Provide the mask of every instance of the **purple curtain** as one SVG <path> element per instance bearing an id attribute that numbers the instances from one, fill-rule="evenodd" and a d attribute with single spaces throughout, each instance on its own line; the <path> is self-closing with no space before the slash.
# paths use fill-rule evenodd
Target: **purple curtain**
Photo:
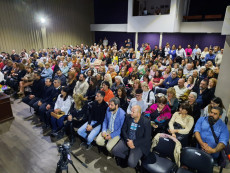
<path id="1" fill-rule="evenodd" d="M 121 46 L 124 46 L 124 41 L 128 39 L 132 39 L 131 40 L 133 44 L 133 48 L 134 47 L 135 41 L 135 34 L 133 33 L 117 32 L 97 32 L 99 31 L 95 32 L 95 40 L 97 44 L 101 38 L 103 40 L 105 36 L 108 39 L 109 43 L 109 45 L 111 45 L 115 42 L 117 43 L 118 47 L 119 50 Z"/>
<path id="2" fill-rule="evenodd" d="M 177 45 L 182 45 L 182 47 L 186 48 L 189 43 L 192 47 L 193 49 L 195 46 L 195 44 L 199 44 L 199 46 L 203 51 L 204 47 L 209 47 L 211 44 L 212 48 L 214 46 L 220 46 L 222 49 L 224 46 L 224 44 L 226 36 L 224 36 L 220 34 L 210 34 L 192 33 L 163 33 L 162 47 L 163 47 L 168 43 L 171 45 L 175 44 L 177 48 L 179 46 Z"/>
<path id="3" fill-rule="evenodd" d="M 143 42 L 144 43 L 149 43 L 152 49 L 153 49 L 155 45 L 159 45 L 160 34 L 158 33 L 138 33 L 138 45 L 139 43 L 138 51 L 141 47 Z"/>

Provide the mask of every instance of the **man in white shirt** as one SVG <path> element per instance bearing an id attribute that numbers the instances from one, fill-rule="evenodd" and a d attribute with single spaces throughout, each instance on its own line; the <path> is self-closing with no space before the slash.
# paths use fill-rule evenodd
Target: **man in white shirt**
<path id="1" fill-rule="evenodd" d="M 127 109 L 127 113 L 130 114 L 131 114 L 132 107 L 136 105 L 139 105 L 141 107 L 141 111 L 142 113 L 145 112 L 146 108 L 147 110 L 147 103 L 146 105 L 145 101 L 143 101 L 142 97 L 143 91 L 142 89 L 138 89 L 136 90 L 136 94 L 135 98 L 132 98 Z"/>
<path id="2" fill-rule="evenodd" d="M 84 74 L 80 74 L 79 78 L 79 82 L 78 80 L 73 91 L 73 95 L 80 94 L 84 96 L 86 93 L 88 89 L 89 85 L 87 81 L 85 81 L 86 77 Z"/>
<path id="3" fill-rule="evenodd" d="M 103 46 L 106 47 L 108 45 L 108 41 L 106 37 L 105 37 L 103 41 Z"/>
<path id="4" fill-rule="evenodd" d="M 218 67 L 219 66 L 221 65 L 223 53 L 224 49 L 221 49 L 221 52 L 217 54 L 216 58 L 215 59 L 215 63 Z"/>
<path id="5" fill-rule="evenodd" d="M 182 78 L 178 80 L 178 85 L 174 86 L 176 93 L 176 97 L 180 100 L 186 100 L 188 96 L 185 95 L 188 90 L 184 85 L 185 81 L 184 78 Z"/>

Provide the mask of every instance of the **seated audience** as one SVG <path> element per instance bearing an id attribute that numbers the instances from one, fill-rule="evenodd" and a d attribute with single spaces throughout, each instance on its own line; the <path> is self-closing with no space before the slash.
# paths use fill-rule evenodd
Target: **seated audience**
<path id="1" fill-rule="evenodd" d="M 191 108 L 189 104 L 185 103 L 182 103 L 180 107 L 180 111 L 173 114 L 172 118 L 170 119 L 169 126 L 169 133 L 171 133 L 173 137 L 175 137 L 181 142 L 182 146 L 187 146 L 188 144 L 188 136 L 194 124 L 194 120 L 192 116 L 188 114 L 191 112 Z"/>
<path id="2" fill-rule="evenodd" d="M 145 116 L 149 117 L 149 118 L 151 121 L 151 126 L 153 127 L 153 131 L 155 132 L 155 135 L 158 131 L 166 128 L 171 117 L 171 110 L 169 106 L 167 105 L 167 101 L 166 97 L 162 96 L 158 98 L 156 103 L 150 106 L 145 112 Z"/>
<path id="3" fill-rule="evenodd" d="M 200 85 L 199 89 L 193 90 L 197 93 L 197 97 L 196 101 L 199 105 L 201 109 L 203 109 L 209 104 L 211 99 L 214 97 L 213 93 L 210 92 L 208 88 L 208 81 L 205 79 L 204 79 L 201 81 L 199 87 Z"/>
<path id="4" fill-rule="evenodd" d="M 213 107 L 210 112 L 208 117 L 200 117 L 195 126 L 194 132 L 200 148 L 210 154 L 211 154 L 214 159 L 218 159 L 219 153 L 227 144 L 229 140 L 229 134 L 227 126 L 226 126 L 220 118 L 221 118 L 222 113 L 222 109 L 218 107 Z M 215 139 L 212 132 L 212 128 L 218 140 L 219 138 L 218 145 L 215 141 Z"/>
<path id="5" fill-rule="evenodd" d="M 41 98 L 42 98 L 43 89 L 44 87 L 44 83 L 42 79 L 41 78 L 41 74 L 37 72 L 35 72 L 34 75 L 34 80 L 33 84 L 31 88 L 32 88 L 32 90 L 31 94 L 30 94 L 22 99 L 22 103 L 23 101 L 24 103 L 29 105 L 31 108 L 35 102 L 36 102 Z"/>
<path id="6" fill-rule="evenodd" d="M 74 95 L 73 100 L 74 98 L 74 101 L 71 106 L 69 112 L 69 114 L 67 118 L 67 122 L 65 125 L 64 130 L 65 132 L 68 136 L 70 142 L 72 145 L 75 141 L 75 134 L 74 127 L 78 128 L 84 124 L 88 119 L 89 113 L 89 106 L 86 98 L 85 98 L 80 94 L 78 95 Z"/>
<path id="7" fill-rule="evenodd" d="M 120 87 L 124 86 L 122 77 L 120 76 L 116 76 L 115 79 L 115 83 L 111 86 L 111 90 L 115 93 L 117 92 L 118 87 Z"/>
<path id="8" fill-rule="evenodd" d="M 27 72 L 26 74 L 22 79 L 21 77 L 21 81 L 19 83 L 19 90 L 18 94 L 24 96 L 24 89 L 27 87 L 32 86 L 34 80 L 34 76 L 33 69 L 32 67 L 28 67 L 26 68 Z"/>
<path id="9" fill-rule="evenodd" d="M 194 119 L 195 124 L 200 117 L 201 113 L 201 111 L 200 106 L 198 105 L 196 101 L 197 97 L 197 93 L 193 92 L 191 92 L 188 97 L 188 100 L 185 102 L 188 103 L 191 107 L 191 114 L 190 114 Z"/>
<path id="10" fill-rule="evenodd" d="M 54 79 L 59 79 L 61 82 L 61 86 L 66 86 L 66 77 L 63 73 L 62 75 L 62 71 L 59 69 L 58 71 L 57 69 L 56 76 L 55 74 Z"/>
<path id="11" fill-rule="evenodd" d="M 141 107 L 141 113 L 145 111 L 147 109 L 147 105 L 146 103 L 142 98 L 143 90 L 141 89 L 137 89 L 135 92 L 135 98 L 132 98 L 130 101 L 129 105 L 127 109 L 127 114 L 131 114 L 132 108 L 133 106 L 138 105 Z"/>
<path id="12" fill-rule="evenodd" d="M 188 96 L 190 91 L 184 86 L 185 80 L 182 78 L 178 80 L 178 85 L 174 86 L 174 88 L 176 92 L 176 97 L 177 97 L 179 101 L 183 101 L 187 100 Z"/>
<path id="13" fill-rule="evenodd" d="M 86 142 L 82 142 L 81 145 L 82 146 L 86 146 L 87 151 L 88 150 L 92 147 L 91 143 L 94 139 L 99 133 L 101 129 L 101 126 L 105 117 L 105 114 L 108 106 L 106 102 L 104 101 L 105 93 L 104 91 L 98 91 L 95 98 L 95 101 L 92 103 L 87 122 L 78 129 L 78 133 L 82 138 L 86 140 Z"/>
<path id="14" fill-rule="evenodd" d="M 59 79 L 55 79 L 53 83 L 53 85 L 51 93 L 48 99 L 41 101 L 41 106 L 39 106 L 38 113 L 39 113 L 39 117 L 41 121 L 42 123 L 43 121 L 43 126 L 42 126 L 44 131 L 49 130 L 50 126 L 50 114 L 47 115 L 46 113 L 50 110 L 53 110 L 55 105 L 55 103 L 58 97 L 61 92 L 61 81 Z"/>
<path id="15" fill-rule="evenodd" d="M 55 103 L 54 109 L 48 112 L 51 114 L 51 119 L 52 131 L 51 135 L 53 136 L 57 136 L 57 131 L 61 129 L 64 125 L 64 123 L 63 122 L 68 115 L 71 105 L 71 96 L 68 95 L 68 90 L 65 86 L 63 89 L 62 87 L 61 93 L 58 97 Z M 58 118 L 56 116 L 60 114 L 62 114 L 62 116 Z"/>
<path id="16" fill-rule="evenodd" d="M 67 86 L 66 86 L 68 89 L 68 95 L 72 96 L 73 95 L 73 91 L 75 87 L 76 83 L 76 81 L 75 72 L 71 72 L 71 70 L 68 74 L 68 79 Z"/>
<path id="17" fill-rule="evenodd" d="M 175 88 L 171 87 L 169 89 L 168 87 L 167 94 L 167 104 L 170 108 L 171 109 L 171 113 L 173 114 L 177 111 L 179 104 L 179 102 L 177 98 L 176 97 L 176 93 Z"/>
<path id="18" fill-rule="evenodd" d="M 142 97 L 143 101 L 145 101 L 145 103 L 149 106 L 153 104 L 154 102 L 155 104 L 155 98 L 154 93 L 151 89 L 150 91 L 148 84 L 146 82 L 142 82 L 141 84 L 143 92 Z"/>
<path id="19" fill-rule="evenodd" d="M 80 94 L 85 95 L 88 89 L 89 85 L 87 81 L 86 80 L 85 81 L 86 77 L 84 74 L 80 74 L 79 79 L 76 83 L 75 87 L 73 91 L 73 95 Z"/>
<path id="20" fill-rule="evenodd" d="M 97 84 L 96 77 L 92 77 L 90 78 L 89 87 L 86 93 L 85 97 L 86 97 L 88 101 L 94 101 L 96 94 L 97 88 Z"/>
<path id="21" fill-rule="evenodd" d="M 125 159 L 128 158 L 128 166 L 133 168 L 135 167 L 142 156 L 146 156 L 148 155 L 150 151 L 151 141 L 151 128 L 150 121 L 146 118 L 144 116 L 140 116 L 142 111 L 140 106 L 135 104 L 132 108 L 131 115 L 126 117 L 124 124 L 122 128 L 121 136 L 122 136 L 121 140 L 116 144 L 112 151 L 113 155 L 117 158 L 116 159 L 118 165 L 122 164 L 122 162 L 125 162 Z"/>
<path id="22" fill-rule="evenodd" d="M 53 72 L 51 68 L 50 69 L 50 65 L 51 64 L 47 63 L 45 64 L 45 68 L 42 70 L 41 75 L 42 78 L 45 79 L 49 78 L 52 79 L 52 76 Z"/>
<path id="23" fill-rule="evenodd" d="M 211 103 L 204 108 L 204 112 L 200 115 L 203 116 L 208 116 L 211 111 L 212 108 L 215 107 L 220 107 L 222 110 L 222 114 L 220 118 L 224 123 L 226 123 L 225 120 L 226 116 L 227 116 L 225 108 L 221 99 L 222 98 L 216 97 L 214 97 L 211 101 Z"/>
<path id="24" fill-rule="evenodd" d="M 120 137 L 121 129 L 123 125 L 125 117 L 125 111 L 119 107 L 120 102 L 118 98 L 116 96 L 109 101 L 109 107 L 106 112 L 105 118 L 103 122 L 102 128 L 102 132 L 97 136 L 96 141 L 97 145 L 101 146 L 105 146 L 106 145 L 107 150 L 110 152 L 117 143 L 119 141 Z"/>
<path id="25" fill-rule="evenodd" d="M 110 99 L 114 97 L 114 95 L 112 91 L 111 89 L 110 91 L 110 85 L 108 81 L 103 81 L 102 84 L 102 89 L 101 90 L 105 92 L 104 101 L 107 103 L 109 103 Z"/>
<path id="26" fill-rule="evenodd" d="M 117 93 L 116 96 L 120 101 L 120 108 L 122 108 L 125 112 L 127 110 L 128 104 L 127 100 L 126 91 L 124 87 L 120 87 L 117 89 Z"/>

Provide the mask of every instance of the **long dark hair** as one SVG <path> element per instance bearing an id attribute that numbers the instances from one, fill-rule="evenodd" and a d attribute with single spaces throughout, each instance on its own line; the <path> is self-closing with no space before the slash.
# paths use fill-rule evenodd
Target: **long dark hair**
<path id="1" fill-rule="evenodd" d="M 126 92 L 125 87 L 121 86 L 119 86 L 117 90 L 118 92 L 119 88 L 122 92 L 121 98 L 122 97 L 124 99 L 125 99 L 127 95 L 126 96 Z M 118 94 L 117 95 L 118 97 Z"/>
<path id="2" fill-rule="evenodd" d="M 223 104 L 222 99 L 220 97 L 216 97 L 211 100 L 212 101 L 217 104 L 219 104 L 219 107 L 223 109 L 225 109 L 224 105 Z"/>
<path id="3" fill-rule="evenodd" d="M 90 79 L 93 83 L 93 85 L 90 84 L 90 87 L 89 85 L 90 89 L 95 89 L 97 85 L 97 81 L 96 77 L 91 77 Z"/>
<path id="4" fill-rule="evenodd" d="M 69 92 L 68 87 L 63 87 L 62 90 L 63 91 L 66 93 L 66 96 L 63 98 L 63 95 L 61 95 L 61 99 L 62 97 L 65 102 L 66 98 L 67 100 L 68 94 Z"/>
<path id="5" fill-rule="evenodd" d="M 154 75 L 154 78 L 158 77 L 159 78 L 163 77 L 162 76 L 162 72 L 159 70 L 157 70 Z M 156 77 L 156 73 L 157 71 L 159 75 L 157 76 Z"/>

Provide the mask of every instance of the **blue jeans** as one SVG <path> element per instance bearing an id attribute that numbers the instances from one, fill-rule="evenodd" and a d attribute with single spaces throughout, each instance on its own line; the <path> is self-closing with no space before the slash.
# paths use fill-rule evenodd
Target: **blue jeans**
<path id="1" fill-rule="evenodd" d="M 79 128 L 78 131 L 77 131 L 80 136 L 87 140 L 87 144 L 89 145 L 99 133 L 101 128 L 101 125 L 99 125 L 92 129 L 91 132 L 87 132 L 86 129 L 86 128 L 88 124 L 88 122 L 87 122 Z M 96 121 L 91 121 L 91 124 L 90 125 L 92 126 L 98 122 Z"/>
<path id="2" fill-rule="evenodd" d="M 58 119 L 54 118 L 56 117 L 51 116 L 51 120 L 52 130 L 55 131 L 59 130 L 64 126 L 64 122 L 65 118 L 69 115 L 64 115 Z"/>

